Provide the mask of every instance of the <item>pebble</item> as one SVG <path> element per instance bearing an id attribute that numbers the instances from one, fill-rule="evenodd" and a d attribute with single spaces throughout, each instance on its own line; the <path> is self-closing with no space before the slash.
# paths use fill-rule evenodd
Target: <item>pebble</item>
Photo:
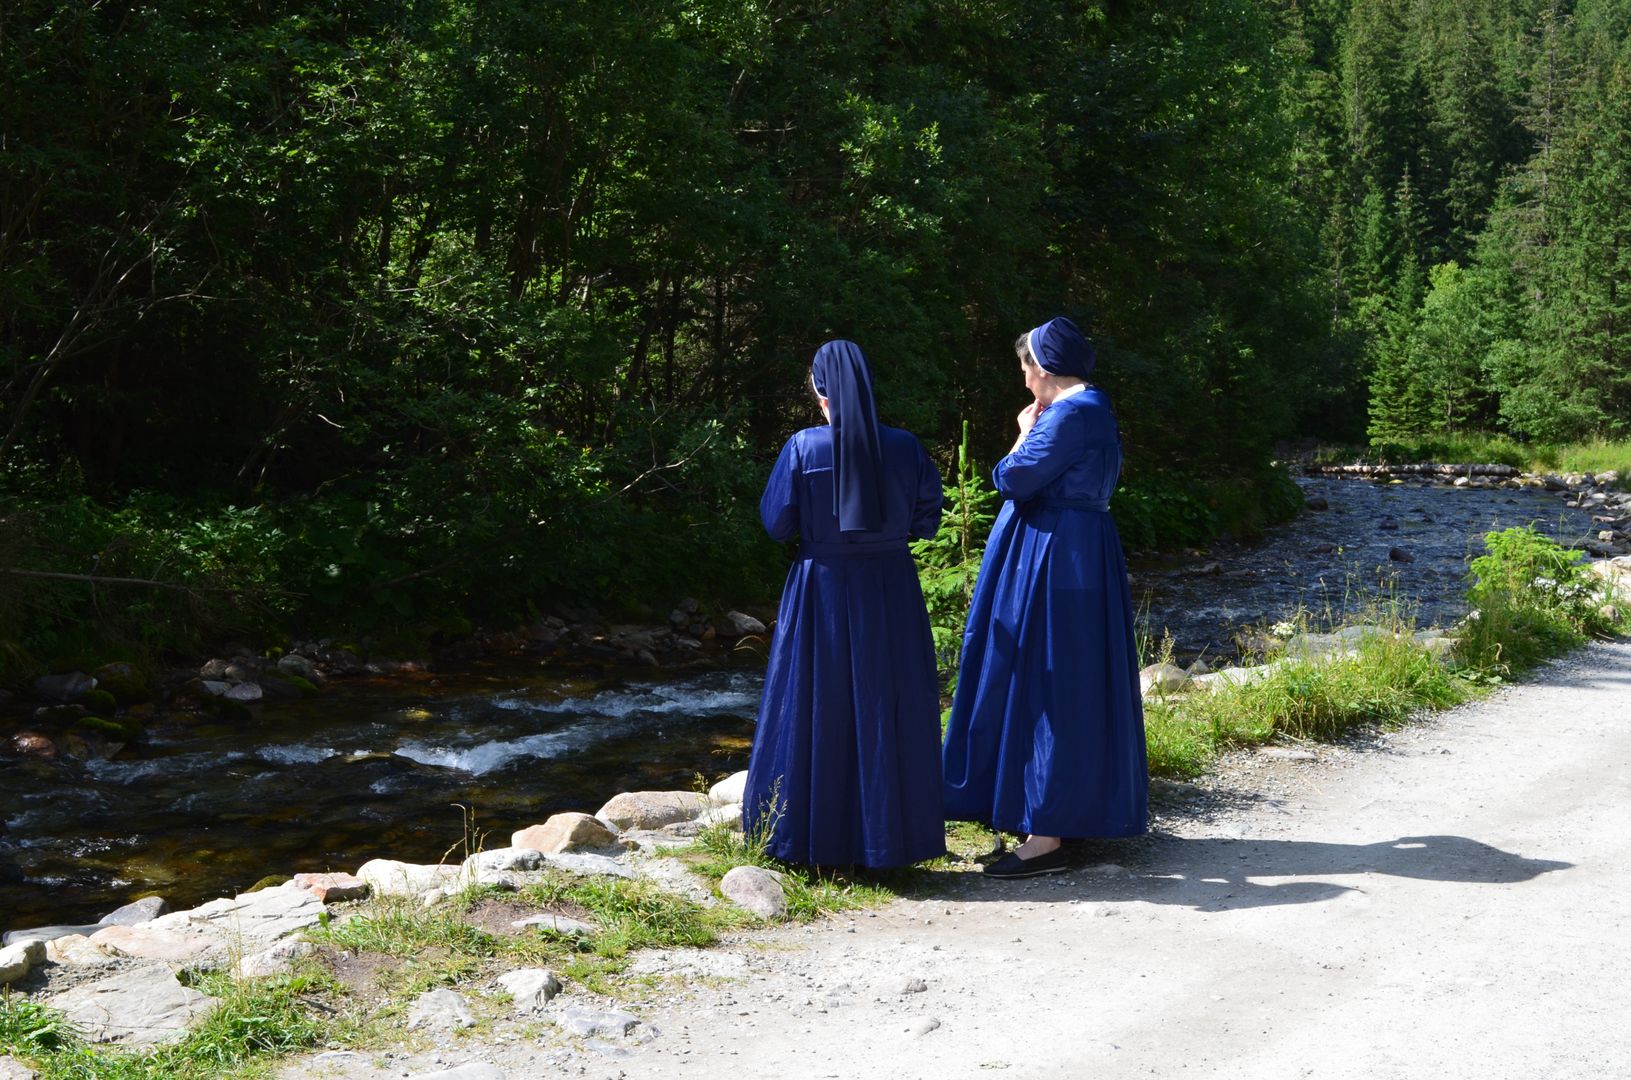
<path id="1" fill-rule="evenodd" d="M 909 1023 L 905 1030 L 914 1037 L 920 1037 L 938 1029 L 942 1025 L 937 1018 L 924 1016 L 916 1019 Z"/>
<path id="2" fill-rule="evenodd" d="M 433 1030 L 450 1030 L 474 1027 L 476 1020 L 463 996 L 448 988 L 439 988 L 422 993 L 414 1002 L 409 1011 L 406 1028 L 411 1031 L 423 1027 Z"/>

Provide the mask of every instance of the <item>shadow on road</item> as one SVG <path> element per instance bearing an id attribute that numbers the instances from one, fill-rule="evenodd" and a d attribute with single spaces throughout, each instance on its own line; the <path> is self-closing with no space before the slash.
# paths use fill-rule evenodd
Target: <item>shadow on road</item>
<path id="1" fill-rule="evenodd" d="M 1013 902 L 1136 901 L 1187 906 L 1200 910 L 1221 911 L 1329 900 L 1346 893 L 1365 891 L 1363 884 L 1318 879 L 1378 875 L 1474 885 L 1520 883 L 1547 873 L 1571 868 L 1571 863 L 1523 857 L 1466 837 L 1447 835 L 1411 836 L 1366 845 L 1284 840 L 1216 838 L 1195 839 L 1156 835 L 1136 843 L 1136 850 L 1105 841 L 1086 842 L 1073 853 L 1074 872 L 1056 877 L 995 882 L 966 872 L 929 871 L 926 892 L 967 901 Z"/>

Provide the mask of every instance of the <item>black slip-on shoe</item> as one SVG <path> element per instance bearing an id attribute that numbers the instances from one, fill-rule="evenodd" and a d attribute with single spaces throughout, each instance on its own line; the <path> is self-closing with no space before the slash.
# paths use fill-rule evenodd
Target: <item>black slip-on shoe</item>
<path id="1" fill-rule="evenodd" d="M 1069 869 L 1065 851 L 1061 848 L 1045 854 L 1023 860 L 1016 852 L 1010 852 L 997 861 L 984 867 L 983 874 L 988 877 L 1000 879 L 1015 879 L 1064 872 Z"/>

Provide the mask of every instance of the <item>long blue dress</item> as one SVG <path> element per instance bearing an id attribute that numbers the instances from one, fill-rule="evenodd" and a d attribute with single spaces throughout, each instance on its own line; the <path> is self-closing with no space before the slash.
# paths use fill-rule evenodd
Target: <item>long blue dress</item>
<path id="1" fill-rule="evenodd" d="M 832 430 L 824 425 L 799 431 L 784 445 L 761 500 L 761 519 L 773 539 L 800 537 L 801 548 L 786 580 L 772 644 L 744 799 L 744 820 L 749 833 L 769 832 L 768 852 L 782 861 L 825 866 L 898 867 L 945 853 L 939 750 L 938 693 L 932 636 L 907 538 L 933 536 L 941 517 L 942 489 L 939 474 L 913 434 L 882 425 L 883 520 L 877 533 L 840 532 L 834 506 Z"/>
<path id="2" fill-rule="evenodd" d="M 993 525 L 979 575 L 964 636 L 961 671 L 943 747 L 947 818 L 980 822 L 1005 831 L 1071 838 L 1128 836 L 1144 831 L 1147 821 L 1147 776 L 1142 711 L 1130 593 L 1119 536 L 1107 509 L 1122 463 L 1118 428 L 1105 394 L 1090 388 L 1057 401 L 1043 411 L 1023 443 L 995 466 L 993 483 L 1006 500 Z"/>

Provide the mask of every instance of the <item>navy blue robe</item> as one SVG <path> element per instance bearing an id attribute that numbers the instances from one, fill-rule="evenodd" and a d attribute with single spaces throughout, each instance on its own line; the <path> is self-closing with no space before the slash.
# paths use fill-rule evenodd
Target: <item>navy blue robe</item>
<path id="1" fill-rule="evenodd" d="M 882 426 L 883 520 L 878 532 L 840 532 L 834 509 L 831 428 L 823 426 L 800 430 L 784 445 L 761 500 L 761 519 L 774 540 L 800 539 L 802 548 L 787 577 L 771 648 L 744 800 L 744 820 L 749 833 L 768 832 L 768 853 L 783 861 L 822 866 L 898 867 L 941 855 L 945 849 L 940 775 L 938 690 L 932 636 L 907 538 L 932 536 L 938 528 L 943 498 L 940 475 L 913 434 Z"/>
<path id="2" fill-rule="evenodd" d="M 1132 608 L 1123 552 L 1108 505 L 1119 475 L 1121 455 L 1117 425 L 1105 394 L 1091 388 L 1055 402 L 1045 409 L 1022 444 L 993 470 L 994 484 L 1005 499 L 985 550 L 964 636 L 960 674 L 944 744 L 946 809 L 949 819 L 980 822 L 1006 831 L 1072 838 L 1128 836 L 1144 831 L 1147 821 L 1147 766 Z"/>

